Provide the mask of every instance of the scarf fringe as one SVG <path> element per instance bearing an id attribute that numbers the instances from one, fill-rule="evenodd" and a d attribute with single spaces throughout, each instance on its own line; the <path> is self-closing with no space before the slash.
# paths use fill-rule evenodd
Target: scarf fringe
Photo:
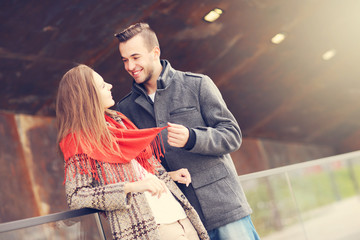
<path id="1" fill-rule="evenodd" d="M 65 163 L 65 168 L 64 185 L 67 179 L 70 181 L 75 180 L 77 174 L 86 175 L 95 180 L 99 182 L 103 180 L 105 184 L 113 184 L 113 183 L 130 181 L 131 182 L 136 181 L 136 174 L 130 164 L 108 163 L 96 160 L 87 156 L 86 154 L 76 154 L 75 156 L 69 159 Z"/>
<path id="2" fill-rule="evenodd" d="M 137 174 L 131 163 L 108 163 L 91 158 L 85 152 L 80 154 L 76 154 L 65 162 L 65 166 L 64 185 L 68 177 L 70 181 L 76 178 L 76 174 L 87 175 L 99 182 L 101 177 L 105 184 L 110 184 L 127 181 L 132 182 L 142 178 L 142 176 L 137 176 Z M 160 133 L 156 137 L 147 148 L 142 151 L 135 159 L 146 171 L 153 174 L 157 173 L 156 167 L 157 168 L 161 166 L 161 157 L 164 157 L 163 139 Z"/>

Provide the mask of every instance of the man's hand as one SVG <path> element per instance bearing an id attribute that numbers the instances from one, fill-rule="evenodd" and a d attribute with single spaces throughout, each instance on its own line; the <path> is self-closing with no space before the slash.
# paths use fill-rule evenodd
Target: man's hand
<path id="1" fill-rule="evenodd" d="M 168 141 L 169 145 L 174 147 L 178 147 L 180 148 L 185 146 L 189 138 L 189 130 L 185 126 L 177 124 L 172 123 L 168 123 L 169 127 L 167 128 L 168 132 Z"/>
<path id="2" fill-rule="evenodd" d="M 184 168 L 183 168 L 176 171 L 168 172 L 173 181 L 176 181 L 183 184 L 186 184 L 187 188 L 191 181 L 191 177 L 189 172 L 188 169 Z"/>

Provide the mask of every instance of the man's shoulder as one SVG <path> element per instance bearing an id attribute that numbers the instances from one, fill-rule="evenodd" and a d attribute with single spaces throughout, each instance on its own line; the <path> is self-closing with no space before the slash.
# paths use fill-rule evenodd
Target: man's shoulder
<path id="1" fill-rule="evenodd" d="M 129 101 L 130 100 L 133 93 L 132 91 L 130 92 L 121 99 L 120 99 L 119 103 L 123 102 L 124 101 Z"/>
<path id="2" fill-rule="evenodd" d="M 176 71 L 179 77 L 177 77 L 181 79 L 185 82 L 189 83 L 189 79 L 190 81 L 191 82 L 201 82 L 203 79 L 208 78 L 206 75 L 198 73 L 191 72 L 187 72 L 176 70 L 178 71 Z"/>
<path id="3" fill-rule="evenodd" d="M 188 77 L 202 78 L 206 76 L 204 74 L 189 72 L 184 72 L 184 74 Z"/>
<path id="4" fill-rule="evenodd" d="M 167 60 L 167 68 L 166 66 L 167 71 L 164 71 L 167 73 L 167 77 L 171 78 L 169 79 L 176 78 L 174 79 L 179 79 L 179 78 L 183 80 L 191 78 L 200 80 L 207 77 L 206 75 L 200 73 L 196 73 L 189 71 L 185 71 L 173 68 Z"/>
<path id="5" fill-rule="evenodd" d="M 196 73 L 188 71 L 175 70 L 175 73 L 179 75 L 182 75 L 183 77 L 194 78 L 198 78 L 200 79 L 205 77 L 206 75 L 200 73 Z"/>
<path id="6" fill-rule="evenodd" d="M 116 105 L 116 109 L 119 110 L 120 110 L 121 107 L 126 106 L 130 103 L 128 102 L 131 102 L 131 97 L 133 93 L 132 91 L 130 92 L 121 99 L 120 99 Z"/>

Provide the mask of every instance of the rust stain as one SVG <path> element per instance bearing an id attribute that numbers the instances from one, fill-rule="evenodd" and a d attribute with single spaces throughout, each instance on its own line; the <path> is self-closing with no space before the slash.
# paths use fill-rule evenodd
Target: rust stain
<path id="1" fill-rule="evenodd" d="M 1 176 L 2 182 L 9 177 L 13 178 L 9 184 L 9 182 L 1 184 L 2 192 L 1 197 L 2 207 L 0 207 L 0 221 L 12 221 L 27 217 L 39 216 L 39 209 L 36 204 L 36 200 L 33 191 L 27 187 L 31 184 L 31 178 L 25 163 L 25 157 L 20 141 L 20 136 L 17 129 L 17 125 L 14 114 L 11 114 L 0 112 L 0 144 L 1 142 L 0 151 L 0 161 L 2 165 L 2 172 Z M 26 198 L 27 205 L 25 206 L 23 202 L 19 197 Z M 8 208 L 12 209 L 9 212 Z"/>
<path id="2" fill-rule="evenodd" d="M 42 200 L 41 193 L 41 185 L 37 184 L 35 175 L 34 175 L 36 163 L 34 161 L 32 152 L 30 147 L 30 143 L 26 133 L 32 129 L 40 126 L 43 124 L 42 121 L 37 121 L 35 117 L 24 115 L 16 115 L 15 117 L 17 124 L 17 128 L 20 141 L 22 145 L 22 149 L 27 169 L 29 170 L 30 186 L 34 194 L 35 199 L 37 207 L 40 215 L 45 215 L 49 214 L 50 207 L 47 203 Z"/>

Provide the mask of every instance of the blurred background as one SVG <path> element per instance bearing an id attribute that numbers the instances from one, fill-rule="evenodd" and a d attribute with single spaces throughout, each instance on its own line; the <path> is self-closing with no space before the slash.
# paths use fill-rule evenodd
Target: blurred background
<path id="1" fill-rule="evenodd" d="M 360 0 L 198 0 L 150 0 L 124 1 L 66 0 L 60 1 L 38 0 L 2 0 L 0 4 L 0 86 L 0 223 L 67 210 L 63 184 L 63 161 L 56 152 L 55 100 L 58 83 L 65 72 L 78 63 L 89 65 L 113 85 L 113 96 L 117 102 L 130 91 L 132 80 L 125 71 L 118 50 L 118 41 L 113 35 L 131 24 L 142 21 L 150 24 L 159 38 L 162 58 L 168 60 L 175 69 L 205 74 L 211 77 L 220 90 L 228 106 L 238 121 L 243 133 L 244 140 L 241 148 L 232 154 L 235 165 L 240 176 L 356 151 L 360 149 L 360 68 L 357 63 L 360 53 Z M 262 208 L 282 209 L 274 206 L 274 199 L 284 199 L 278 186 L 286 183 L 277 180 L 271 191 L 266 193 L 266 205 L 259 197 L 265 191 L 253 186 L 267 186 L 261 179 L 260 183 L 244 184 L 256 192 L 248 193 L 250 203 L 255 210 L 254 221 L 263 237 L 295 221 L 279 222 L 280 210 L 270 213 L 260 212 Z M 331 187 L 331 197 L 317 201 L 322 205 L 358 194 L 359 166 L 348 168 L 348 162 L 340 161 L 329 169 L 345 169 L 347 193 L 337 191 L 346 187 Z M 307 189 L 315 183 L 301 174 L 299 179 L 308 183 L 300 189 Z M 331 183 L 335 178 L 314 177 L 322 183 Z M 330 172 L 317 165 L 317 173 Z M 315 173 L 313 167 L 305 173 Z M 303 207 L 309 209 L 305 200 Z"/>

